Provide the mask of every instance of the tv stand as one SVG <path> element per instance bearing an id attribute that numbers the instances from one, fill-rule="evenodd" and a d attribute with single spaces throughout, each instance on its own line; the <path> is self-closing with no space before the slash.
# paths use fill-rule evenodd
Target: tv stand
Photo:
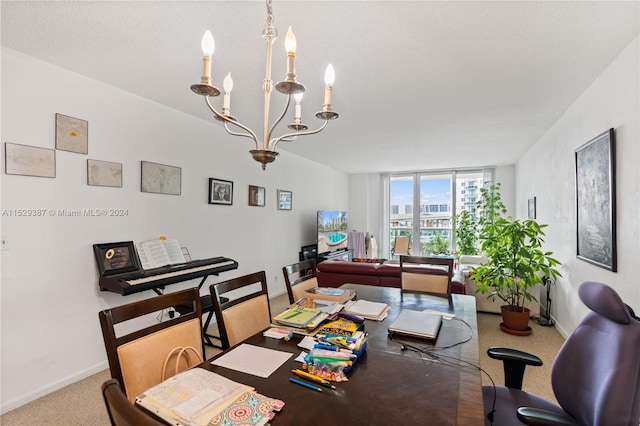
<path id="1" fill-rule="evenodd" d="M 352 261 L 353 257 L 354 249 L 344 249 L 346 250 L 341 250 L 333 252 L 321 254 L 317 255 L 316 262 L 319 263 L 323 261 L 340 259 L 338 260 Z"/>

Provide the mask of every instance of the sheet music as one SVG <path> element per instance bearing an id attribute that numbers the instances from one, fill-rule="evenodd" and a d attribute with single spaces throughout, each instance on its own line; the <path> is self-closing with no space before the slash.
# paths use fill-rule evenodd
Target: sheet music
<path id="1" fill-rule="evenodd" d="M 164 240 L 159 239 L 138 243 L 136 245 L 142 268 L 146 270 L 174 264 L 184 263 L 185 259 L 178 241 L 174 239 Z"/>

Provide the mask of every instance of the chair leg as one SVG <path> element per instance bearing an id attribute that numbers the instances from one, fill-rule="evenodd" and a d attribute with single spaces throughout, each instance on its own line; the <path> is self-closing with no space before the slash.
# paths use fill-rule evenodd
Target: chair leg
<path id="1" fill-rule="evenodd" d="M 210 310 L 203 326 L 203 333 L 205 345 L 207 345 L 219 349 L 223 349 L 222 344 L 214 344 L 211 339 L 215 339 L 221 341 L 220 336 L 211 334 L 210 335 L 207 331 L 214 314 L 214 310 Z"/>

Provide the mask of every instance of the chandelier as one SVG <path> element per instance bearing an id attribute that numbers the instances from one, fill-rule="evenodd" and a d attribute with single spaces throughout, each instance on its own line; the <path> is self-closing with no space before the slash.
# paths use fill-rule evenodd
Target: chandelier
<path id="1" fill-rule="evenodd" d="M 267 164 L 273 162 L 279 154 L 274 150 L 280 141 L 293 141 L 299 136 L 312 135 L 320 132 L 325 129 L 328 124 L 329 120 L 336 119 L 339 115 L 331 110 L 332 87 L 335 77 L 333 66 L 328 64 L 325 74 L 325 93 L 323 109 L 315 114 L 318 119 L 324 120 L 323 124 L 315 130 L 311 130 L 302 122 L 301 111 L 302 96 L 305 91 L 305 86 L 296 80 L 294 65 L 296 46 L 296 39 L 290 26 L 285 38 L 285 47 L 288 59 L 286 79 L 276 84 L 274 89 L 287 96 L 283 111 L 271 127 L 269 123 L 269 113 L 270 101 L 273 84 L 271 78 L 272 46 L 277 36 L 277 30 L 273 23 L 273 19 L 271 0 L 266 0 L 267 18 L 262 36 L 266 43 L 267 52 L 266 69 L 266 74 L 263 86 L 264 94 L 264 122 L 262 132 L 262 141 L 258 138 L 257 134 L 247 126 L 239 122 L 230 112 L 230 97 L 233 85 L 230 73 L 225 77 L 223 84 L 224 93 L 222 111 L 216 110 L 211 103 L 210 98 L 220 95 L 221 90 L 212 85 L 211 72 L 211 58 L 214 51 L 214 39 L 208 30 L 202 38 L 203 62 L 204 69 L 200 84 L 195 84 L 190 87 L 193 92 L 204 97 L 207 106 L 214 115 L 215 119 L 224 123 L 225 130 L 231 135 L 251 138 L 255 144 L 255 149 L 250 150 L 253 159 L 261 163 L 264 171 Z M 290 108 L 292 94 L 294 98 L 294 121 L 287 126 L 291 131 L 280 136 L 274 137 L 273 132 L 286 115 Z"/>

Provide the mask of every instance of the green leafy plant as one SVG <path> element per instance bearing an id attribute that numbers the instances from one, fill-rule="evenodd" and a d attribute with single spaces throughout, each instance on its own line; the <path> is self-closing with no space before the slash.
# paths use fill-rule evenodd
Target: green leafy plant
<path id="1" fill-rule="evenodd" d="M 473 269 L 473 279 L 481 293 L 489 293 L 488 297 L 493 299 L 497 297 L 509 305 L 516 311 L 523 311 L 525 302 L 537 299 L 529 292 L 535 285 L 543 282 L 543 276 L 554 280 L 562 274 L 554 267 L 561 265 L 559 261 L 552 257 L 552 253 L 543 251 L 542 246 L 544 234 L 543 229 L 548 225 L 542 225 L 533 220 L 514 220 L 509 217 L 494 217 L 492 222 L 486 222 L 481 234 L 482 246 L 489 260 Z"/>
<path id="2" fill-rule="evenodd" d="M 433 252 L 438 253 L 446 253 L 449 249 L 449 241 L 439 236 L 435 236 L 437 237 L 433 240 Z"/>
<path id="3" fill-rule="evenodd" d="M 466 210 L 464 210 L 454 217 L 456 242 L 456 247 L 459 254 L 464 255 L 474 255 L 478 254 L 479 226 L 475 216 Z"/>
<path id="4" fill-rule="evenodd" d="M 499 219 L 503 218 L 507 211 L 505 206 L 502 201 L 500 191 L 501 183 L 495 183 L 480 189 L 481 197 L 476 206 L 478 214 L 478 227 L 480 230 L 480 234 L 479 238 L 481 243 L 481 248 L 485 255 L 490 248 L 490 246 L 493 241 L 494 234 L 498 229 L 493 226 Z"/>

